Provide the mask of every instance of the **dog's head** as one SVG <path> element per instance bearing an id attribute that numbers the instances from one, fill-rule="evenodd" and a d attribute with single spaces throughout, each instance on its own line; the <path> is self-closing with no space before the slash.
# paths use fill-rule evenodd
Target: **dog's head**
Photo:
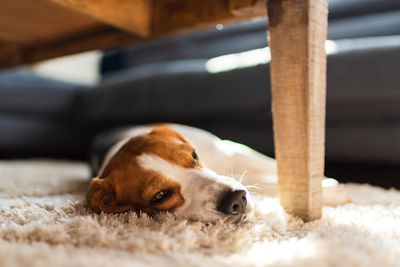
<path id="1" fill-rule="evenodd" d="M 91 181 L 87 196 L 88 201 L 92 208 L 98 212 L 115 213 L 127 211 L 145 212 L 151 215 L 156 213 L 168 211 L 179 217 L 210 222 L 225 219 L 229 221 L 239 221 L 251 210 L 251 200 L 248 192 L 242 185 L 231 178 L 219 175 L 205 167 L 201 159 L 197 154 L 192 144 L 168 126 L 160 126 L 147 133 L 130 138 L 114 155 L 105 165 L 99 175 Z"/>

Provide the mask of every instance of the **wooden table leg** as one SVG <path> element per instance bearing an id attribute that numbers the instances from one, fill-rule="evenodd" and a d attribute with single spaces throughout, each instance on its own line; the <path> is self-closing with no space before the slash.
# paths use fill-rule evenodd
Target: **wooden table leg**
<path id="1" fill-rule="evenodd" d="M 327 0 L 269 0 L 268 5 L 269 35 L 271 54 L 272 109 L 273 115 L 275 151 L 278 167 L 280 202 L 286 211 L 300 217 L 306 221 L 317 219 L 321 217 L 322 209 L 322 194 L 321 183 L 324 171 L 325 119 L 326 87 L 326 55 L 324 50 L 327 28 Z"/>

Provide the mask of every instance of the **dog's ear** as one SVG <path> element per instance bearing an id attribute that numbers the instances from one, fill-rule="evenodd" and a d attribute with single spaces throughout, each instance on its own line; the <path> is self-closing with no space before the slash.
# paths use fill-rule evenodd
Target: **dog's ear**
<path id="1" fill-rule="evenodd" d="M 129 211 L 135 211 L 132 205 L 118 205 L 116 198 L 115 191 L 111 183 L 106 179 L 102 179 L 95 177 L 91 182 L 89 186 L 87 196 L 87 200 L 90 206 L 98 213 L 102 212 L 107 213 L 117 213 Z"/>

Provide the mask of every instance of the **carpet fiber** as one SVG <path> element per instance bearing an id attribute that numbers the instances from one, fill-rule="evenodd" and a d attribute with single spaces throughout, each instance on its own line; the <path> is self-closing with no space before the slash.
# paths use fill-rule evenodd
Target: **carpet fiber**
<path id="1" fill-rule="evenodd" d="M 305 223 L 283 212 L 276 198 L 256 196 L 256 207 L 254 216 L 238 226 L 220 223 L 213 225 L 174 219 L 172 215 L 168 214 L 152 218 L 129 213 L 118 215 L 96 215 L 88 209 L 84 200 L 87 184 L 88 170 L 86 165 L 77 163 L 42 161 L 0 161 L 0 266 L 186 266 L 386 266 L 400 266 L 400 191 L 385 190 L 367 185 L 348 184 L 345 188 L 352 199 L 353 203 L 334 208 L 325 206 L 323 219 L 309 223 Z"/>

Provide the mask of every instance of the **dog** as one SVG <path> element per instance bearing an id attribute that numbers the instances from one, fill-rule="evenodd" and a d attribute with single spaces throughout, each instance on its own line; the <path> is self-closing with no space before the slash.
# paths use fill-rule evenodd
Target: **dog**
<path id="1" fill-rule="evenodd" d="M 277 170 L 276 161 L 246 146 L 226 140 L 222 140 L 207 131 L 188 126 L 176 124 L 155 124 L 134 127 L 129 129 L 120 130 L 99 137 L 94 143 L 94 148 L 91 157 L 91 167 L 94 178 L 90 182 L 87 195 L 87 201 L 94 211 L 108 213 L 118 213 L 130 211 L 138 213 L 145 212 L 151 216 L 161 212 L 171 212 L 177 217 L 206 222 L 214 222 L 221 220 L 236 223 L 243 220 L 253 209 L 254 204 L 249 191 L 273 195 L 277 193 Z M 325 204 L 336 205 L 348 202 L 348 198 L 335 180 L 325 178 L 323 183 Z"/>

